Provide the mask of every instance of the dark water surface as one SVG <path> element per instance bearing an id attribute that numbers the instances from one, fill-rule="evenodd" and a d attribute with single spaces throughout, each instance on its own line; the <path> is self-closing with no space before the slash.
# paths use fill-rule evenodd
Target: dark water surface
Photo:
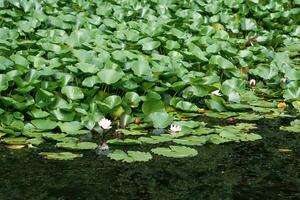
<path id="1" fill-rule="evenodd" d="M 182 200 L 189 199 L 194 200 L 205 199 L 260 199 L 264 200 L 283 199 L 300 199 L 300 134 L 280 132 L 278 128 L 279 124 L 288 125 L 288 121 L 281 119 L 274 120 L 262 120 L 257 123 L 259 127 L 258 133 L 263 136 L 263 140 L 252 142 L 217 145 L 207 145 L 197 148 L 199 155 L 193 158 L 174 159 L 156 156 L 151 161 L 144 163 L 127 164 L 110 160 L 105 157 L 98 156 L 93 152 L 84 153 L 85 157 L 69 161 L 54 161 L 41 159 L 37 154 L 42 150 L 10 150 L 0 145 L 0 200 L 13 199 L 35 200 L 52 199 L 66 200 L 83 199 L 108 199 L 118 200 L 127 199 L 132 200 L 155 199 L 175 199 Z M 292 149 L 291 153 L 284 153 L 277 149 Z"/>

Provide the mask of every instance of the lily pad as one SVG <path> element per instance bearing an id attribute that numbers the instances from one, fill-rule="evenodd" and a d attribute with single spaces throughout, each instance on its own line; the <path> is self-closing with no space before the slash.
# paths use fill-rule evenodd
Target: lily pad
<path id="1" fill-rule="evenodd" d="M 81 142 L 77 143 L 73 142 L 61 142 L 56 144 L 56 147 L 61 148 L 73 150 L 87 150 L 96 149 L 98 145 L 96 143 L 90 142 Z"/>
<path id="2" fill-rule="evenodd" d="M 26 145 L 22 145 L 18 144 L 20 145 L 16 144 L 11 144 L 9 145 L 5 145 L 5 147 L 7 147 L 9 149 L 15 149 L 15 150 L 24 148 L 25 146 L 26 148 Z"/>
<path id="3" fill-rule="evenodd" d="M 238 116 L 238 113 L 232 112 L 205 112 L 205 115 L 209 117 L 217 118 L 226 119 L 226 118 Z"/>
<path id="4" fill-rule="evenodd" d="M 131 130 L 123 129 L 119 129 L 117 130 L 116 131 L 116 132 L 121 133 L 124 135 L 146 135 L 149 134 L 145 131 L 139 130 Z"/>
<path id="5" fill-rule="evenodd" d="M 137 139 L 143 143 L 150 144 L 156 144 L 160 143 L 169 142 L 173 140 L 173 137 L 169 135 L 163 134 L 162 134 L 158 136 L 144 137 L 140 137 Z"/>
<path id="6" fill-rule="evenodd" d="M 261 115 L 260 115 L 253 113 L 238 113 L 240 114 L 236 117 L 235 117 L 236 119 L 245 120 L 250 120 L 248 121 L 252 120 L 250 121 L 258 120 L 264 117 Z"/>
<path id="7" fill-rule="evenodd" d="M 135 162 L 144 162 L 148 161 L 152 159 L 152 155 L 151 154 L 147 152 L 133 151 L 127 151 L 127 153 L 121 150 L 116 150 L 108 154 L 108 156 L 109 158 L 114 160 L 119 161 L 130 163 Z"/>
<path id="8" fill-rule="evenodd" d="M 113 139 L 107 140 L 108 145 L 109 144 L 118 145 L 138 145 L 142 143 L 138 140 L 126 138 L 127 139 L 121 140 L 123 139 Z"/>
<path id="9" fill-rule="evenodd" d="M 184 137 L 176 139 L 173 139 L 173 142 L 178 144 L 191 146 L 195 145 L 196 146 L 201 146 L 205 144 L 208 140 L 209 139 L 205 136 L 187 136 L 189 137 Z"/>
<path id="10" fill-rule="evenodd" d="M 81 88 L 73 86 L 66 86 L 64 87 L 63 87 L 61 92 L 64 94 L 69 98 L 73 100 L 77 100 L 85 98 L 84 97 L 84 95 L 81 89 Z"/>
<path id="11" fill-rule="evenodd" d="M 198 153 L 195 149 L 183 146 L 169 146 L 169 148 L 158 147 L 158 148 L 151 149 L 151 152 L 155 153 L 155 154 L 167 157 L 179 158 L 190 157 L 196 156 Z"/>
<path id="12" fill-rule="evenodd" d="M 68 134 L 60 133 L 42 133 L 42 137 L 45 137 L 43 138 L 53 140 L 57 141 L 60 141 L 66 137 L 67 135 Z"/>
<path id="13" fill-rule="evenodd" d="M 37 138 L 32 138 L 27 140 L 27 143 L 37 146 L 43 143 L 45 141 L 40 137 L 35 137 Z"/>
<path id="14" fill-rule="evenodd" d="M 43 119 L 35 119 L 37 120 L 32 120 L 31 122 L 37 129 L 44 130 L 51 130 L 57 127 L 57 122 L 46 119 L 45 120 Z"/>
<path id="15" fill-rule="evenodd" d="M 156 128 L 165 128 L 170 125 L 173 121 L 173 119 L 168 113 L 164 112 L 154 112 L 149 115 L 149 116 L 153 123 L 153 127 Z"/>
<path id="16" fill-rule="evenodd" d="M 297 119 L 297 120 L 292 121 L 290 124 L 290 126 L 281 126 L 280 129 L 281 130 L 289 132 L 300 133 L 300 120 Z"/>
<path id="17" fill-rule="evenodd" d="M 3 142 L 7 144 L 16 145 L 21 145 L 28 144 L 27 138 L 25 137 L 8 137 L 0 140 L 2 141 L 0 142 Z"/>
<path id="18" fill-rule="evenodd" d="M 82 154 L 77 154 L 69 152 L 61 152 L 57 153 L 53 152 L 42 152 L 38 154 L 44 157 L 43 158 L 51 160 L 72 160 L 76 158 L 79 158 L 83 156 Z"/>

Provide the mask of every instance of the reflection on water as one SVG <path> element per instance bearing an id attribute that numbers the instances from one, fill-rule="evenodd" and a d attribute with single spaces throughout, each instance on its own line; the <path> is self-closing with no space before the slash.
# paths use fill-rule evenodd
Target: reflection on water
<path id="1" fill-rule="evenodd" d="M 85 157 L 72 161 L 54 161 L 44 160 L 37 155 L 40 150 L 9 150 L 0 145 L 1 154 L 0 159 L 0 200 L 13 199 L 31 199 L 35 200 L 46 199 L 72 200 L 77 199 L 112 199 L 116 200 L 123 199 L 136 199 L 140 200 L 147 199 L 176 199 L 180 200 L 189 199 L 281 199 L 300 199 L 300 135 L 280 132 L 278 128 L 278 124 L 288 124 L 288 121 L 279 120 L 258 121 L 259 133 L 263 136 L 263 140 L 249 143 L 235 143 L 220 145 L 207 145 L 197 148 L 199 153 L 195 158 L 175 159 L 154 156 L 154 160 L 144 163 L 126 164 L 109 160 L 108 158 L 98 156 L 93 152 L 85 153 Z M 279 148 L 287 148 L 294 151 L 288 153 L 278 152 Z"/>

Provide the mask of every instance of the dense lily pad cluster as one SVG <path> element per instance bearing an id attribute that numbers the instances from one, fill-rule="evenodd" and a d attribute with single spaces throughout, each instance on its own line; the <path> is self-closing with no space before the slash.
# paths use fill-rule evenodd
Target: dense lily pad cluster
<path id="1" fill-rule="evenodd" d="M 253 119 L 261 118 L 255 113 L 266 113 L 266 117 L 280 116 L 287 107 L 277 107 L 278 101 L 265 101 L 269 98 L 283 100 L 299 113 L 300 107 L 300 38 L 299 16 L 300 12 L 300 1 L 281 0 L 276 1 L 250 0 L 154 0 L 148 1 L 126 0 L 120 1 L 72 0 L 68 1 L 50 0 L 0 0 L 0 136 L 9 141 L 17 139 L 17 143 L 39 145 L 46 139 L 59 142 L 56 146 L 69 149 L 94 148 L 95 144 L 80 140 L 77 136 L 87 135 L 99 128 L 98 122 L 105 117 L 113 120 L 113 128 L 122 128 L 126 134 L 126 126 L 133 123 L 143 128 L 152 127 L 159 129 L 168 128 L 177 118 L 172 112 L 185 112 L 196 113 L 203 112 L 207 109 L 220 112 L 229 117 L 233 116 L 242 119 L 250 119 L 249 114 L 239 115 L 239 111 L 252 111 Z M 122 138 L 123 142 L 133 143 L 132 138 Z M 123 152 L 123 160 L 133 155 Z M 147 141 L 157 140 L 154 135 Z M 105 123 L 105 128 L 110 128 L 111 124 Z M 213 111 L 205 115 L 216 115 Z M 133 128 L 131 134 L 138 132 Z"/>

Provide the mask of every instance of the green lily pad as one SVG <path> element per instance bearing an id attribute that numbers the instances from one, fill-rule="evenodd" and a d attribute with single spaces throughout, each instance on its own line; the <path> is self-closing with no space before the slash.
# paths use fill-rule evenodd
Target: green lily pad
<path id="1" fill-rule="evenodd" d="M 109 158 L 114 160 L 119 161 L 130 163 L 135 162 L 144 162 L 148 161 L 152 159 L 152 155 L 151 154 L 147 152 L 133 151 L 127 151 L 127 153 L 121 150 L 116 150 L 108 154 L 108 156 Z"/>
<path id="2" fill-rule="evenodd" d="M 67 134 L 61 133 L 42 133 L 42 137 L 46 139 L 58 141 L 60 141 L 67 136 Z"/>
<path id="3" fill-rule="evenodd" d="M 238 113 L 232 112 L 205 112 L 205 115 L 209 117 L 218 118 L 224 119 L 226 118 L 238 116 Z"/>
<path id="4" fill-rule="evenodd" d="M 27 143 L 37 146 L 43 143 L 44 141 L 45 140 L 40 137 L 35 137 L 37 138 L 32 138 L 27 140 Z"/>
<path id="5" fill-rule="evenodd" d="M 187 127 L 192 129 L 197 128 L 200 126 L 203 127 L 207 124 L 205 122 L 197 121 L 190 120 L 188 121 L 177 121 L 172 124 L 175 124 L 181 127 Z"/>
<path id="6" fill-rule="evenodd" d="M 61 148 L 73 150 L 87 150 L 96 149 L 98 145 L 96 143 L 90 142 L 81 142 L 77 143 L 73 142 L 61 142 L 56 144 L 56 147 Z"/>
<path id="7" fill-rule="evenodd" d="M 222 137 L 217 134 L 211 134 L 209 135 L 208 136 L 209 141 L 208 139 L 208 141 L 214 144 L 220 144 L 225 143 L 232 142 L 232 140 L 228 138 Z"/>
<path id="8" fill-rule="evenodd" d="M 261 115 L 260 115 L 253 113 L 238 113 L 240 114 L 236 117 L 235 117 L 236 119 L 245 120 L 252 120 L 250 121 L 254 120 L 258 120 L 264 117 Z"/>
<path id="9" fill-rule="evenodd" d="M 262 139 L 262 136 L 258 134 L 252 133 L 250 133 L 246 134 L 248 133 L 244 134 L 241 136 L 241 141 L 254 141 Z"/>
<path id="10" fill-rule="evenodd" d="M 208 140 L 209 139 L 205 136 L 187 136 L 189 137 L 184 137 L 176 139 L 173 139 L 173 142 L 177 144 L 192 146 L 194 145 L 196 146 L 200 146 L 205 144 Z"/>
<path id="11" fill-rule="evenodd" d="M 84 97 L 84 95 L 81 89 L 81 88 L 73 86 L 66 86 L 62 88 L 61 92 L 67 96 L 69 98 L 73 100 L 77 100 L 85 98 Z"/>
<path id="12" fill-rule="evenodd" d="M 156 144 L 160 143 L 169 142 L 173 140 L 173 137 L 169 135 L 165 134 L 162 134 L 158 136 L 144 137 L 140 137 L 137 139 L 143 143 L 150 144 Z"/>
<path id="13" fill-rule="evenodd" d="M 183 146 L 169 146 L 169 148 L 164 148 L 160 147 L 152 149 L 151 148 L 151 152 L 155 153 L 155 154 L 167 157 L 179 158 L 190 157 L 196 156 L 198 153 L 195 149 Z"/>
<path id="14" fill-rule="evenodd" d="M 7 144 L 15 145 L 19 145 L 28 144 L 27 138 L 25 137 L 9 137 L 1 139 L 1 142 L 3 142 Z"/>
<path id="15" fill-rule="evenodd" d="M 44 118 L 49 116 L 49 113 L 45 111 L 43 111 L 39 109 L 34 109 L 29 113 L 35 118 Z"/>
<path id="16" fill-rule="evenodd" d="M 69 152 L 61 152 L 57 153 L 53 152 L 42 152 L 38 154 L 44 157 L 43 158 L 51 160 L 72 160 L 76 158 L 82 157 L 84 155 L 80 154 L 77 154 Z"/>
<path id="17" fill-rule="evenodd" d="M 131 130 L 123 129 L 119 129 L 117 130 L 116 131 L 116 132 L 121 133 L 124 135 L 146 135 L 149 134 L 145 131 L 139 130 Z"/>
<path id="18" fill-rule="evenodd" d="M 117 71 L 113 69 L 103 69 L 96 75 L 98 75 L 101 81 L 102 82 L 103 82 L 109 85 L 115 83 L 121 79 L 123 75 L 122 73 Z"/>
<path id="19" fill-rule="evenodd" d="M 164 112 L 154 112 L 150 114 L 149 117 L 152 121 L 153 123 L 153 127 L 156 128 L 165 128 L 169 126 L 173 121 L 173 119 L 168 113 Z"/>
<path id="20" fill-rule="evenodd" d="M 109 144 L 118 145 L 138 145 L 142 143 L 138 140 L 126 138 L 127 139 L 121 140 L 123 139 L 113 139 L 107 140 L 108 145 Z"/>
<path id="21" fill-rule="evenodd" d="M 281 126 L 280 129 L 281 130 L 289 132 L 300 133 L 300 120 L 297 119 L 293 121 L 290 123 L 290 126 Z"/>
<path id="22" fill-rule="evenodd" d="M 32 120 L 31 122 L 37 129 L 44 130 L 51 130 L 57 127 L 57 122 L 46 119 L 35 119 L 37 120 Z"/>
<path id="23" fill-rule="evenodd" d="M 291 126 L 282 126 L 281 125 L 280 130 L 289 132 L 300 133 L 300 127 L 298 126 L 299 127 Z"/>
<path id="24" fill-rule="evenodd" d="M 200 128 L 194 129 L 193 130 L 189 132 L 189 134 L 194 135 L 205 135 L 215 132 L 215 129 L 202 127 L 198 127 Z"/>
<path id="25" fill-rule="evenodd" d="M 68 133 L 71 134 L 78 131 L 83 127 L 81 123 L 77 121 L 73 121 L 75 122 L 70 122 L 58 123 L 58 125 L 62 132 Z"/>

